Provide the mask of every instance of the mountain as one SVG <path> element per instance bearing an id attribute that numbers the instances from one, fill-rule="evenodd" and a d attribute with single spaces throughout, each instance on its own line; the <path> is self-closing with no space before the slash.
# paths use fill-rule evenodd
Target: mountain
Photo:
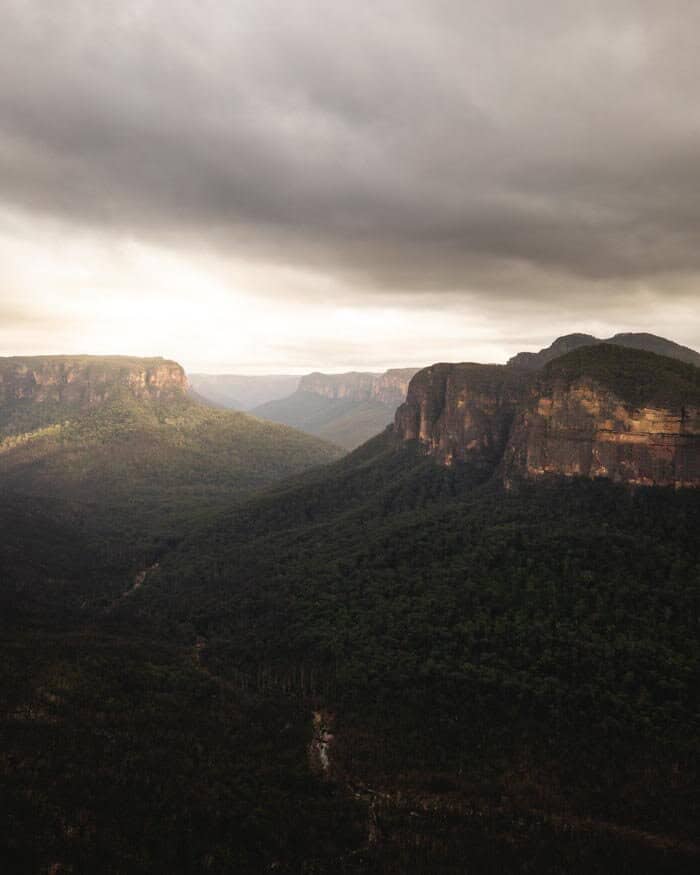
<path id="1" fill-rule="evenodd" d="M 369 873 L 375 875 L 434 872 L 690 875 L 700 861 L 697 700 L 700 641 L 697 634 L 700 489 L 639 486 L 611 476 L 544 476 L 527 468 L 536 450 L 558 461 L 585 433 L 646 434 L 643 410 L 686 410 L 696 404 L 697 378 L 691 366 L 646 352 L 600 346 L 574 351 L 533 374 L 504 366 L 437 365 L 416 374 L 394 425 L 339 460 L 275 482 L 241 500 L 204 500 L 184 514 L 182 530 L 134 574 L 110 560 L 95 533 L 120 541 L 122 520 L 102 513 L 90 529 L 55 511 L 48 479 L 39 502 L 3 491 L 0 591 L 0 776 L 7 815 L 0 824 L 0 861 L 6 871 Z M 129 398 L 140 411 L 158 411 L 162 402 Z M 698 443 L 688 443 L 686 464 L 697 465 Z M 107 590 L 102 601 L 84 597 L 98 585 Z"/>
<path id="2" fill-rule="evenodd" d="M 303 377 L 295 393 L 288 397 L 259 406 L 252 411 L 256 416 L 289 425 L 332 442 L 347 449 L 353 449 L 382 430 L 392 421 L 395 409 L 405 398 L 408 384 L 416 368 L 390 369 L 382 374 L 358 372 L 339 374 L 324 374 L 316 372 Z"/>
<path id="3" fill-rule="evenodd" d="M 396 413 L 396 432 L 402 440 L 418 440 L 426 451 L 447 465 L 459 461 L 487 467 L 502 466 L 505 477 L 556 475 L 602 477 L 639 485 L 700 486 L 700 370 L 693 365 L 640 350 L 605 344 L 577 348 L 533 373 L 506 366 L 469 364 L 439 364 L 418 373 L 411 382 L 406 403 Z"/>
<path id="4" fill-rule="evenodd" d="M 404 368 L 402 369 L 392 369 L 380 374 L 357 372 L 351 372 L 343 374 L 324 374 L 315 372 L 302 378 L 299 387 L 300 391 L 313 393 L 331 400 L 375 401 L 394 407 L 404 400 L 410 379 L 416 372 L 417 368 Z"/>
<path id="5" fill-rule="evenodd" d="M 201 396 L 226 408 L 248 411 L 262 404 L 285 397 L 297 389 L 301 377 L 290 375 L 273 375 L 257 376 L 221 374 L 189 374 L 190 385 Z"/>
<path id="6" fill-rule="evenodd" d="M 110 553 L 116 550 L 126 563 L 157 555 L 174 538 L 182 537 L 198 514 L 232 503 L 279 478 L 337 458 L 339 450 L 313 437 L 241 414 L 206 406 L 189 397 L 186 375 L 177 363 L 160 359 L 69 357 L 0 358 L 0 483 L 7 501 L 12 494 L 25 510 L 41 508 L 89 537 L 94 536 Z"/>
<path id="7" fill-rule="evenodd" d="M 159 358 L 143 359 L 124 357 L 48 356 L 0 358 L 0 428 L 3 435 L 14 434 L 99 406 L 125 394 L 137 401 L 150 402 L 182 399 L 187 389 L 187 380 L 183 369 L 177 363 Z"/>
<path id="8" fill-rule="evenodd" d="M 333 465 L 294 478 L 205 523 L 164 560 L 158 575 L 125 610 L 147 616 L 192 617 L 208 669 L 235 688 L 265 690 L 268 696 L 295 694 L 307 706 L 307 755 L 322 784 L 361 807 L 342 821 L 348 831 L 365 817 L 366 838 L 340 859 L 354 859 L 358 872 L 458 871 L 467 858 L 478 872 L 690 872 L 698 863 L 697 737 L 694 720 L 700 651 L 693 608 L 698 588 L 700 489 L 628 488 L 632 480 L 583 469 L 581 477 L 541 476 L 526 466 L 529 448 L 559 435 L 576 450 L 582 415 L 614 419 L 613 433 L 647 437 L 627 415 L 640 409 L 676 409 L 697 404 L 697 372 L 692 366 L 638 350 L 599 346 L 571 352 L 531 378 L 505 366 L 437 365 L 416 374 L 395 425 Z M 696 437 L 685 446 L 687 470 L 698 470 L 700 447 Z M 536 417 L 554 416 L 544 428 Z"/>
<path id="9" fill-rule="evenodd" d="M 507 365 L 530 370 L 539 369 L 555 358 L 580 347 L 603 343 L 643 350 L 674 358 L 700 367 L 700 354 L 694 350 L 653 334 L 643 333 L 619 333 L 605 340 L 598 339 L 592 335 L 574 333 L 557 338 L 550 346 L 536 353 L 522 352 L 510 358 Z"/>

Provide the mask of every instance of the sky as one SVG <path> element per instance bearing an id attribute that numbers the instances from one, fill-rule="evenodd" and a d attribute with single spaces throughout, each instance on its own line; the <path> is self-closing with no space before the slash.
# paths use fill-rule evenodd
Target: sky
<path id="1" fill-rule="evenodd" d="M 294 373 L 425 365 L 435 361 L 502 361 L 519 350 L 538 349 L 566 332 L 650 331 L 700 349 L 700 4 L 693 0 L 346 0 L 4 0 L 0 5 L 0 355 L 75 353 L 165 355 L 197 372 Z"/>

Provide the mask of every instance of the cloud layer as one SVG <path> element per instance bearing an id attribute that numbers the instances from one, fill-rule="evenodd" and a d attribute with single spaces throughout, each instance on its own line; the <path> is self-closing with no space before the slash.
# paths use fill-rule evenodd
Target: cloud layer
<path id="1" fill-rule="evenodd" d="M 700 102 L 699 5 L 693 0 L 528 0 L 375 0 L 353 3 L 324 0 L 166 0 L 108 2 L 6 0 L 0 11 L 0 196 L 5 211 L 57 222 L 73 233 L 136 239 L 200 256 L 300 270 L 330 279 L 269 293 L 298 305 L 332 293 L 340 305 L 410 308 L 465 306 L 497 318 L 510 307 L 559 308 L 575 318 L 615 322 L 621 307 L 630 309 L 624 328 L 640 325 L 639 305 L 692 312 L 700 269 Z M 699 341 L 697 321 L 682 332 L 685 342 Z"/>

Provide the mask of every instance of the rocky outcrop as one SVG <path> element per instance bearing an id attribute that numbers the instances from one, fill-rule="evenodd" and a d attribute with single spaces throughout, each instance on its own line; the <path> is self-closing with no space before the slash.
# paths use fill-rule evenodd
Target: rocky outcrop
<path id="1" fill-rule="evenodd" d="M 410 380 L 416 372 L 417 368 L 407 368 L 403 369 L 390 369 L 384 373 L 352 372 L 341 374 L 326 374 L 315 372 L 302 377 L 297 391 L 312 393 L 332 400 L 373 401 L 396 406 L 404 401 Z"/>
<path id="2" fill-rule="evenodd" d="M 611 346 L 596 346 L 559 358 L 539 374 L 504 366 L 468 364 L 437 364 L 418 373 L 411 382 L 406 402 L 396 411 L 395 432 L 404 441 L 416 440 L 443 464 L 469 462 L 493 468 L 510 484 L 515 478 L 537 478 L 545 475 L 599 477 L 636 485 L 700 486 L 700 371 L 693 366 L 648 353 Z"/>
<path id="3" fill-rule="evenodd" d="M 125 390 L 139 400 L 164 400 L 184 396 L 187 390 L 187 379 L 181 365 L 161 358 L 146 359 L 123 357 L 73 356 L 48 356 L 44 357 L 16 357 L 0 359 L 0 406 L 10 406 L 19 401 L 41 403 L 50 402 L 85 408 L 102 403 Z"/>
<path id="4" fill-rule="evenodd" d="M 521 375 L 501 365 L 463 364 L 443 364 L 434 365 L 419 372 L 410 383 L 406 401 L 396 412 L 395 428 L 402 440 L 419 440 L 429 452 L 446 464 L 467 460 L 489 464 L 497 464 L 503 454 L 518 404 L 523 394 L 525 382 Z"/>
<path id="5" fill-rule="evenodd" d="M 636 408 L 592 380 L 584 378 L 570 385 L 560 383 L 543 393 L 535 392 L 529 405 L 516 418 L 504 457 L 504 473 L 507 479 L 513 476 L 537 477 L 545 475 L 582 476 L 592 478 L 602 477 L 635 485 L 672 485 L 677 487 L 700 486 L 700 406 L 648 407 Z"/>

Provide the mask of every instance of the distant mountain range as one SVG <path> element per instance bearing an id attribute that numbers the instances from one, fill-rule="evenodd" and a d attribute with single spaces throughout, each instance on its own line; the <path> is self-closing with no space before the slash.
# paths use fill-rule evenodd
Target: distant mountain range
<path id="1" fill-rule="evenodd" d="M 302 377 L 273 375 L 269 376 L 211 375 L 195 374 L 190 376 L 191 386 L 199 395 L 224 407 L 248 411 L 261 418 L 288 425 L 336 444 L 350 451 L 383 430 L 392 420 L 396 407 L 405 400 L 410 380 L 418 371 L 416 367 L 389 370 L 384 373 L 354 372 L 339 374 L 312 373 Z M 619 333 L 605 340 L 586 334 L 579 333 L 559 337 L 550 346 L 535 353 L 520 351 L 507 362 L 509 367 L 521 370 L 538 370 L 555 358 L 580 347 L 607 343 L 656 353 L 700 366 L 700 353 L 661 337 L 645 333 Z"/>
<path id="2" fill-rule="evenodd" d="M 196 373 L 188 375 L 191 387 L 200 395 L 224 407 L 244 411 L 249 411 L 258 406 L 267 402 L 286 397 L 296 391 L 302 377 L 291 375 L 275 375 L 255 376 L 228 374 L 209 374 Z"/>
<path id="3" fill-rule="evenodd" d="M 293 427 L 333 443 L 347 450 L 353 449 L 384 429 L 392 420 L 396 408 L 405 399 L 409 381 L 418 368 L 390 369 L 384 373 L 352 372 L 337 374 L 312 373 L 302 377 L 281 375 L 259 376 L 194 374 L 189 377 L 191 386 L 198 396 L 224 407 L 248 411 L 257 417 Z"/>
<path id="4" fill-rule="evenodd" d="M 352 372 L 341 374 L 312 373 L 302 378 L 295 393 L 286 398 L 261 405 L 250 411 L 256 416 L 289 425 L 334 443 L 348 450 L 353 449 L 384 429 L 392 420 L 395 409 L 405 399 L 410 379 L 417 372 L 416 368 L 391 369 L 383 373 Z"/>

